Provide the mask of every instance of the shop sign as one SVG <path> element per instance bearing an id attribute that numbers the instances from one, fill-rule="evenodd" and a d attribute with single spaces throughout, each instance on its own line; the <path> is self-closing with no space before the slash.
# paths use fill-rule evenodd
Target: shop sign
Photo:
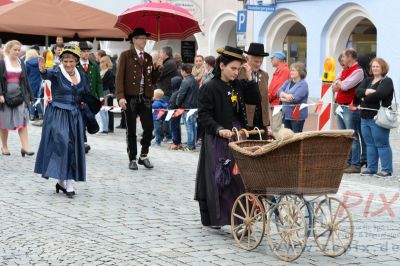
<path id="1" fill-rule="evenodd" d="M 249 0 L 247 5 L 246 6 L 247 9 L 253 11 L 259 11 L 274 12 L 276 9 L 276 0 Z"/>
<path id="2" fill-rule="evenodd" d="M 202 21 L 201 15 L 202 16 L 201 8 L 195 1 L 191 0 L 168 0 L 166 1 L 165 1 L 185 9 L 189 11 L 195 18 L 199 23 Z"/>
<path id="3" fill-rule="evenodd" d="M 242 47 L 244 48 L 246 44 L 246 33 L 237 33 L 237 47 Z"/>
<path id="4" fill-rule="evenodd" d="M 194 62 L 194 58 L 196 54 L 196 50 L 195 49 L 196 45 L 194 41 L 182 41 L 181 44 L 181 54 L 183 63 L 192 63 Z"/>

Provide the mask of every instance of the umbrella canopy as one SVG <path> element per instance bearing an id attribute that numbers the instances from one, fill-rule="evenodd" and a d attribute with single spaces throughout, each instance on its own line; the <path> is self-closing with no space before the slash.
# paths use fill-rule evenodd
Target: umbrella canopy
<path id="1" fill-rule="evenodd" d="M 123 39 L 125 35 L 113 27 L 117 18 L 115 15 L 75 2 L 67 0 L 25 0 L 5 5 L 0 7 L 0 27 L 1 37 L 3 38 L 5 33 L 37 35 L 44 36 L 62 36 L 68 38 L 86 38 L 109 39 Z"/>
<path id="2" fill-rule="evenodd" d="M 195 18 L 186 9 L 167 3 L 152 2 L 152 3 L 141 4 L 130 8 L 118 16 L 118 20 L 114 27 L 121 29 L 121 30 L 130 35 L 134 28 L 144 28 L 147 32 L 151 33 L 150 39 L 157 41 L 171 39 L 185 39 L 197 32 L 202 32 Z"/>
<path id="3" fill-rule="evenodd" d="M 12 3 L 14 2 L 10 0 L 0 0 L 0 6 Z"/>

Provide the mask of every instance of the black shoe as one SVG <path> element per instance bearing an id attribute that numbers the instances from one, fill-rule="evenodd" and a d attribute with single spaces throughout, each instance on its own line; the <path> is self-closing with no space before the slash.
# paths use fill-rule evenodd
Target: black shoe
<path id="1" fill-rule="evenodd" d="M 154 167 L 151 163 L 149 159 L 147 157 L 143 159 L 139 158 L 138 163 L 139 164 L 144 166 L 148 169 L 150 169 Z"/>
<path id="2" fill-rule="evenodd" d="M 136 160 L 132 160 L 129 164 L 129 169 L 134 170 L 138 170 L 138 166 L 136 162 Z"/>
<path id="3" fill-rule="evenodd" d="M 75 192 L 74 191 L 70 192 L 68 192 L 66 191 L 65 193 L 68 198 L 73 198 L 75 194 Z"/>
<path id="4" fill-rule="evenodd" d="M 21 156 L 24 157 L 26 156 L 24 155 L 33 156 L 34 154 L 34 152 L 25 151 L 25 150 L 21 148 Z"/>
<path id="5" fill-rule="evenodd" d="M 9 156 L 12 154 L 8 151 L 9 152 L 5 152 L 4 153 L 3 148 L 1 148 L 2 155 Z"/>
<path id="6" fill-rule="evenodd" d="M 58 183 L 56 185 L 56 193 L 59 193 L 60 189 L 65 195 L 67 193 L 66 189 L 63 187 Z"/>
<path id="7" fill-rule="evenodd" d="M 84 146 L 85 144 L 85 153 L 87 154 L 91 148 L 90 145 L 89 145 L 85 143 Z"/>
<path id="8" fill-rule="evenodd" d="M 118 126 L 116 126 L 116 128 L 121 129 L 125 129 L 127 128 L 120 125 Z"/>
<path id="9" fill-rule="evenodd" d="M 221 229 L 221 226 L 210 226 L 211 230 L 212 229 L 218 230 Z"/>

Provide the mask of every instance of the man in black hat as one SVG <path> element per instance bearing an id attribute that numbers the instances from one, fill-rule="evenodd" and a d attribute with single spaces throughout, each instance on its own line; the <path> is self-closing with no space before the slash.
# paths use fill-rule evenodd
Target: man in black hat
<path id="1" fill-rule="evenodd" d="M 149 149 L 151 144 L 153 125 L 152 106 L 151 102 L 153 95 L 153 87 L 159 76 L 158 66 L 154 67 L 151 55 L 143 51 L 147 42 L 147 38 L 151 35 L 142 28 L 135 28 L 133 32 L 127 37 L 131 40 L 132 46 L 129 50 L 122 52 L 119 58 L 116 76 L 116 96 L 119 104 L 125 114 L 127 131 L 127 150 L 129 158 L 129 169 L 134 170 L 138 170 L 138 164 L 142 165 L 147 168 L 154 168 L 148 157 Z M 137 150 L 136 121 L 138 115 L 143 129 L 143 136 L 141 140 L 141 152 L 137 162 Z"/>
<path id="2" fill-rule="evenodd" d="M 88 44 L 87 42 L 80 42 L 79 45 L 81 52 L 80 60 L 77 66 L 78 69 L 83 72 L 87 74 L 91 84 L 91 93 L 99 99 L 104 97 L 103 87 L 102 80 L 100 75 L 100 71 L 99 67 L 96 62 L 89 61 L 89 57 L 91 49 Z"/>
<path id="3" fill-rule="evenodd" d="M 253 80 L 257 83 L 260 91 L 261 98 L 261 102 L 257 105 L 251 105 L 247 104 L 246 109 L 247 119 L 250 127 L 257 127 L 265 131 L 264 138 L 268 137 L 267 132 L 267 128 L 270 124 L 269 112 L 268 87 L 268 74 L 264 71 L 260 69 L 262 63 L 264 58 L 270 54 L 264 51 L 264 45 L 260 43 L 251 43 L 248 50 L 243 52 L 248 55 L 246 57 L 247 62 L 251 68 Z M 239 79 L 246 79 L 246 74 L 243 68 L 239 74 Z"/>
<path id="4" fill-rule="evenodd" d="M 102 79 L 101 79 L 99 66 L 96 63 L 89 60 L 89 56 L 91 48 L 86 41 L 79 43 L 79 47 L 81 51 L 80 56 L 80 60 L 77 65 L 76 68 L 87 75 L 89 79 L 91 87 L 91 94 L 101 100 L 104 98 L 103 86 Z M 85 132 L 84 138 L 85 142 L 85 152 L 88 153 L 91 148 L 87 143 L 86 130 Z"/>

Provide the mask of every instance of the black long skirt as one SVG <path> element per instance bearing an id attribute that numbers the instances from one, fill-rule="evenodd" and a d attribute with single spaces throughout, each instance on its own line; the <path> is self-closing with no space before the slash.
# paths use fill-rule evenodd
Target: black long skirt
<path id="1" fill-rule="evenodd" d="M 232 170 L 234 163 L 233 157 L 229 147 L 228 146 L 228 140 L 206 133 L 203 140 L 203 144 L 201 148 L 196 179 L 195 199 L 199 202 L 201 218 L 202 224 L 206 226 L 222 226 L 230 224 L 231 211 L 233 204 L 237 197 L 245 191 L 243 183 L 239 175 L 233 175 Z M 231 160 L 230 169 L 231 177 L 231 181 L 229 185 L 222 187 L 217 184 L 215 175 L 217 162 L 220 155 L 222 155 Z"/>

